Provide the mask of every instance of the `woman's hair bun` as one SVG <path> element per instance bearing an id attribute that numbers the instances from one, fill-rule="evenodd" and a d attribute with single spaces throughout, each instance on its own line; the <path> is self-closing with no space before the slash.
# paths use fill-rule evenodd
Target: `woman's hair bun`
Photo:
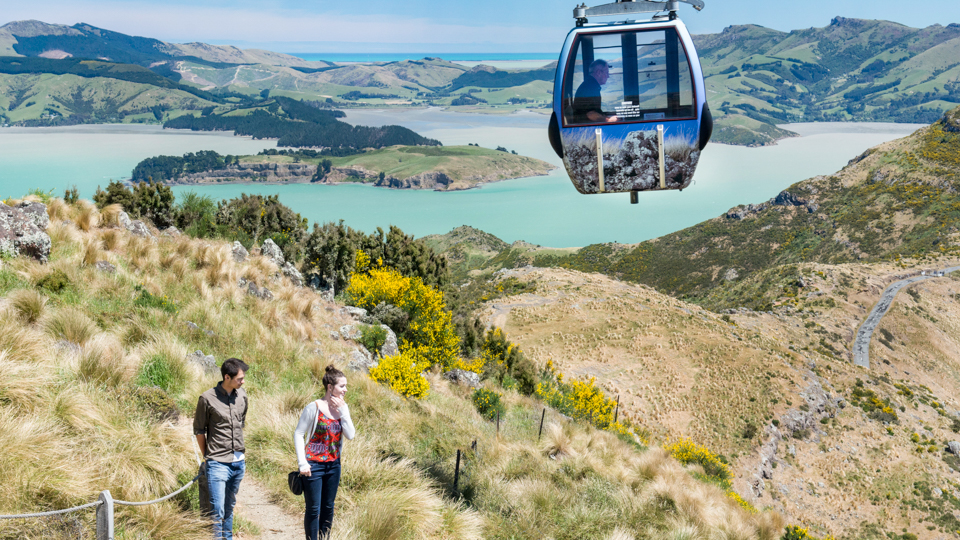
<path id="1" fill-rule="evenodd" d="M 345 378 L 343 372 L 336 368 L 333 364 L 329 364 L 325 369 L 325 374 L 322 379 L 323 384 L 325 389 L 330 385 L 336 385 L 340 378 Z"/>

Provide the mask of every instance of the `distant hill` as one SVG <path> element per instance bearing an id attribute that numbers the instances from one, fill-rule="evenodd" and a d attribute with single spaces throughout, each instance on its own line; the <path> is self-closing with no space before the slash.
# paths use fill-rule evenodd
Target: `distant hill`
<path id="1" fill-rule="evenodd" d="M 716 141 L 743 144 L 768 144 L 780 135 L 771 129 L 776 123 L 820 121 L 873 121 L 931 123 L 960 102 L 960 24 L 938 25 L 917 29 L 887 21 L 852 19 L 837 17 L 826 27 L 782 32 L 754 25 L 731 26 L 716 34 L 694 36 L 705 74 L 709 101 L 717 119 Z"/>
<path id="2" fill-rule="evenodd" d="M 230 46 L 217 46 L 201 43 L 173 44 L 150 38 L 132 36 L 99 28 L 81 22 L 72 26 L 58 25 L 31 20 L 13 22 L 0 26 L 0 55 L 57 58 L 74 57 L 105 60 L 146 66 L 158 62 L 189 58 L 199 61 L 225 64 L 250 64 L 267 63 L 280 66 L 318 67 L 331 64 L 324 62 L 311 62 L 289 55 L 259 50 L 243 50 Z"/>

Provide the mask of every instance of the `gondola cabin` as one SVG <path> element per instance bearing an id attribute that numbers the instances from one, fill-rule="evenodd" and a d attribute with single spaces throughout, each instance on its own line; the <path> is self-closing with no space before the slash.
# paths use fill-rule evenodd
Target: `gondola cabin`
<path id="1" fill-rule="evenodd" d="M 554 92 L 554 109 L 549 128 L 550 142 L 563 161 L 570 178 L 577 190 L 584 194 L 631 192 L 631 202 L 636 202 L 636 193 L 640 191 L 682 189 L 690 185 L 700 154 L 712 132 L 712 120 L 706 100 L 701 66 L 691 38 L 683 22 L 672 16 L 649 21 L 590 26 L 578 26 L 569 33 L 559 60 Z"/>

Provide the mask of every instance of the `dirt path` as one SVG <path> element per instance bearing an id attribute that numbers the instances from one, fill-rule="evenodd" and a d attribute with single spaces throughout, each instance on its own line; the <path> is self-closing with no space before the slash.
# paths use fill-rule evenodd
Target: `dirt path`
<path id="1" fill-rule="evenodd" d="M 270 496 L 262 486 L 249 475 L 245 475 L 238 494 L 235 512 L 239 515 L 259 526 L 262 532 L 259 538 L 263 540 L 278 540 L 282 539 L 299 540 L 303 538 L 303 527 L 302 516 L 292 516 L 277 505 L 270 502 Z M 238 535 L 238 540 L 242 540 Z"/>
<path id="2" fill-rule="evenodd" d="M 938 277 L 933 275 L 926 275 L 922 276 L 916 276 L 895 282 L 886 288 L 881 295 L 880 299 L 859 329 L 856 338 L 853 349 L 854 357 L 854 364 L 869 369 L 869 347 L 873 333 L 882 318 L 888 311 L 898 291 L 908 285 L 931 278 Z M 942 270 L 945 275 L 960 269 L 960 265 Z"/>

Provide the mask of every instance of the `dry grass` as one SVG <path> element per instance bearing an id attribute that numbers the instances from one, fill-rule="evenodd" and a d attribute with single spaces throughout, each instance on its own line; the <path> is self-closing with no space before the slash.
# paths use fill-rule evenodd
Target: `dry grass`
<path id="1" fill-rule="evenodd" d="M 94 265 L 103 258 L 103 252 L 101 247 L 102 243 L 96 236 L 87 236 L 82 241 L 82 246 L 80 262 L 83 267 Z"/>
<path id="2" fill-rule="evenodd" d="M 43 315 L 47 304 L 47 298 L 32 289 L 17 289 L 9 293 L 7 298 L 14 311 L 20 320 L 27 324 L 33 324 Z"/>
<path id="3" fill-rule="evenodd" d="M 34 365 L 15 361 L 10 358 L 7 351 L 0 350 L 0 403 L 7 403 L 24 411 L 34 411 L 48 399 L 45 394 L 45 389 L 52 381 L 53 375 L 49 370 L 39 369 Z"/>
<path id="4" fill-rule="evenodd" d="M 82 380 L 95 384 L 106 384 L 112 386 L 117 386 L 130 380 L 135 372 L 136 366 L 134 362 L 127 357 L 121 342 L 117 337 L 111 334 L 102 333 L 89 340 L 83 345 L 78 364 L 77 373 Z"/>
<path id="5" fill-rule="evenodd" d="M 51 221 L 61 221 L 69 218 L 71 214 L 71 207 L 61 198 L 53 198 L 47 204 L 47 212 L 48 216 Z"/>
<path id="6" fill-rule="evenodd" d="M 99 232 L 104 248 L 109 251 L 117 251 L 123 249 L 128 236 L 123 232 L 117 229 L 106 229 Z"/>
<path id="7" fill-rule="evenodd" d="M 81 200 L 76 203 L 77 212 L 75 220 L 76 226 L 79 230 L 89 232 L 95 229 L 99 224 L 100 214 L 94 204 L 85 200 Z"/>
<path id="8" fill-rule="evenodd" d="M 110 227 L 119 226 L 119 213 L 124 210 L 120 204 L 112 204 L 107 206 L 106 206 L 100 210 L 100 218 L 101 226 L 106 227 Z"/>
<path id="9" fill-rule="evenodd" d="M 96 334 L 98 329 L 95 323 L 82 310 L 72 307 L 63 307 L 47 315 L 41 322 L 48 335 L 57 340 L 64 340 L 82 346 Z"/>

